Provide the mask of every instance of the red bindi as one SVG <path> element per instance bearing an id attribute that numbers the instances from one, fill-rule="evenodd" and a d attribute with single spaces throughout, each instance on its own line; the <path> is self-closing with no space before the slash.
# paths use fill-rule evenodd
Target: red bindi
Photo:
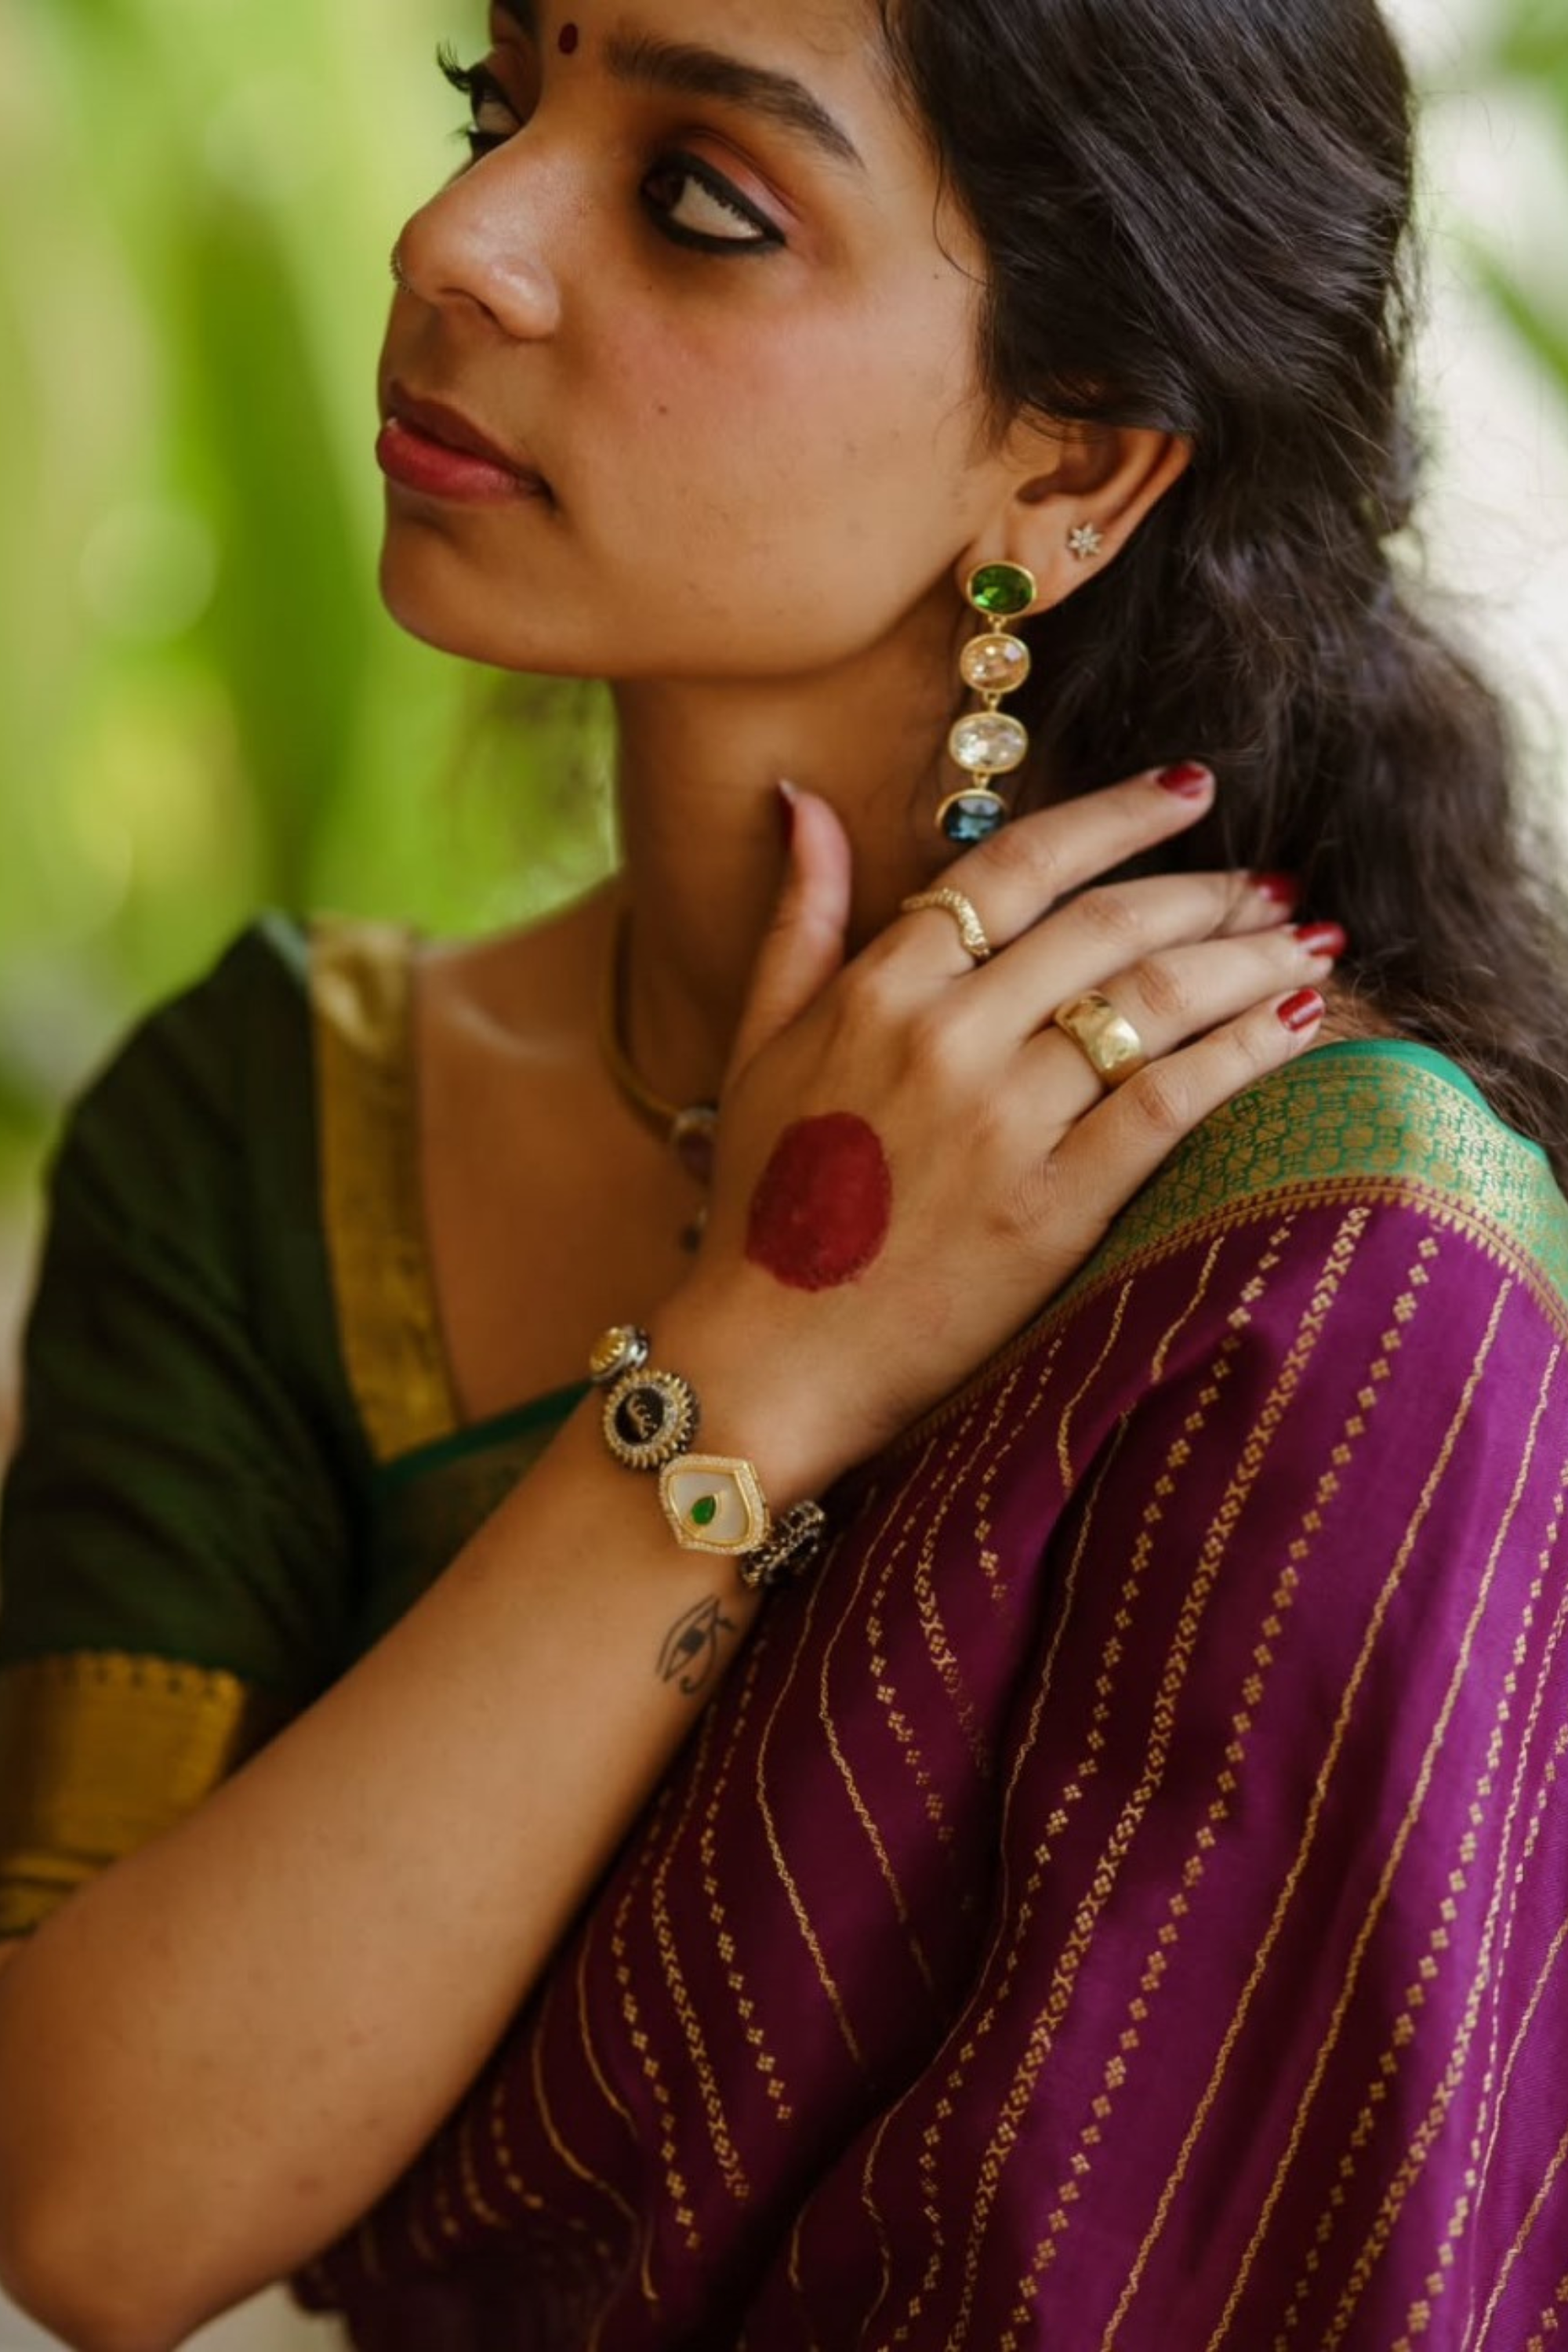
<path id="1" fill-rule="evenodd" d="M 562 54 L 569 56 L 576 52 L 580 44 L 580 30 L 575 23 L 568 23 L 562 27 L 559 37 L 559 47 Z"/>
<path id="2" fill-rule="evenodd" d="M 850 1114 L 833 1114 L 797 1123 L 784 1133 L 755 1191 L 750 1214 L 746 1256 L 789 1287 L 816 1292 L 841 1286 L 865 1274 L 881 1253 L 890 1226 L 893 1192 L 891 1172 L 878 1135 L 865 1121 Z"/>

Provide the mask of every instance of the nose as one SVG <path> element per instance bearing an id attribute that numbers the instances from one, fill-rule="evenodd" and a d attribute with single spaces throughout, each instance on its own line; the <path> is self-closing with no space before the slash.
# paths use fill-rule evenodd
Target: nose
<path id="1" fill-rule="evenodd" d="M 529 341 L 552 335 L 559 321 L 559 286 L 545 257 L 551 196 L 540 171 L 521 168 L 516 139 L 450 181 L 411 217 L 396 247 L 400 288 L 434 307 L 477 311 L 510 338 Z"/>

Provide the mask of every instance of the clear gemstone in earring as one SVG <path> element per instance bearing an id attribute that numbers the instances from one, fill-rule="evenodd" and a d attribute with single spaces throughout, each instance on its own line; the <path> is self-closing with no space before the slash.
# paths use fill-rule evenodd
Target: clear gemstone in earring
<path id="1" fill-rule="evenodd" d="M 1026 761 L 1029 749 L 1029 735 L 1021 721 L 992 709 L 961 718 L 952 730 L 949 741 L 950 755 L 960 769 L 981 781 L 1015 772 Z"/>
<path id="2" fill-rule="evenodd" d="M 961 658 L 961 670 L 965 682 L 979 694 L 1012 694 L 1027 682 L 1033 663 L 1028 645 L 1016 636 L 996 633 L 979 636 L 967 643 Z"/>
<path id="3" fill-rule="evenodd" d="M 1099 556 L 1104 546 L 1103 533 L 1091 522 L 1084 522 L 1073 529 L 1068 536 L 1068 547 L 1074 558 L 1087 563 Z"/>

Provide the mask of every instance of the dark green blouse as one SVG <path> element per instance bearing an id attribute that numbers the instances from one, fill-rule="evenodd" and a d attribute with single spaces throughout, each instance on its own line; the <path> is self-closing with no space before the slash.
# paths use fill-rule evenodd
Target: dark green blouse
<path id="1" fill-rule="evenodd" d="M 74 1108 L 52 1170 L 48 1239 L 26 1343 L 23 1433 L 0 1517 L 0 1934 L 26 1931 L 85 1880 L 186 1811 L 273 1730 L 307 1705 L 405 1612 L 536 1454 L 581 1392 L 566 1392 L 478 1428 L 460 1428 L 434 1302 L 417 1194 L 406 932 L 355 923 L 302 927 L 273 915 L 245 932 L 205 981 L 148 1018 Z"/>

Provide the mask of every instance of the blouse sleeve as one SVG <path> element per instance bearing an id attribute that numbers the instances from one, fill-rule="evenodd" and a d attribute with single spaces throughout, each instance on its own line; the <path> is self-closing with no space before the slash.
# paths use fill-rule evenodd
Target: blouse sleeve
<path id="1" fill-rule="evenodd" d="M 1568 1610 L 1560 1548 L 1568 1423 L 1563 1302 L 1459 1237 L 1391 1205 L 1351 1214 L 1292 1286 L 1268 1274 L 1201 1336 L 1173 1334 L 1164 1377 L 1110 1431 L 1051 1542 L 1056 1603 L 1023 1693 L 1005 1763 L 998 1891 L 983 1962 L 937 2059 L 851 2153 L 847 2169 L 878 2287 L 875 2324 L 852 2340 L 1001 2352 L 1060 2344 L 1113 2352 L 1192 2347 L 1521 2345 L 1552 2296 L 1568 2240 L 1568 1826 L 1561 1783 L 1568 1729 Z M 800 2269 L 811 2274 L 812 2207 L 802 2217 Z"/>
<path id="2" fill-rule="evenodd" d="M 310 1028 L 281 925 L 247 932 L 203 983 L 149 1019 L 73 1109 L 54 1164 L 43 1265 L 25 1340 L 22 1433 L 0 1515 L 0 1935 L 27 1932 L 78 1886 L 189 1811 L 266 1736 L 324 1686 L 342 1659 L 351 1574 L 350 1446 L 333 1393 L 311 1186 Z"/>

